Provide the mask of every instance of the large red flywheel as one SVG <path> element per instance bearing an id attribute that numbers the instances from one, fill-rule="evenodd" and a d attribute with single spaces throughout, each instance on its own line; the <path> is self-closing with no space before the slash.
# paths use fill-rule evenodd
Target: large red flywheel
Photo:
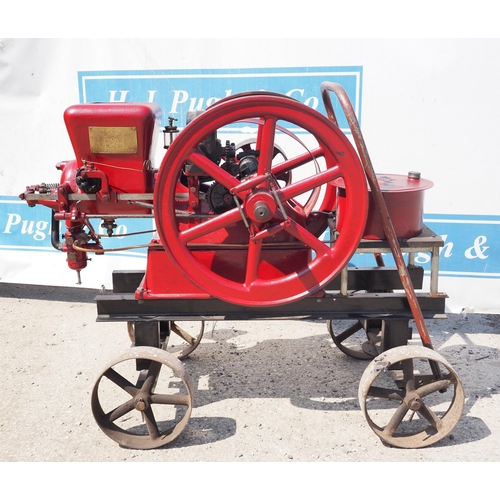
<path id="1" fill-rule="evenodd" d="M 154 201 L 156 225 L 161 242 L 170 258 L 191 282 L 214 297 L 245 306 L 271 306 L 288 303 L 319 291 L 345 267 L 355 251 L 362 236 L 367 217 L 368 197 L 366 177 L 355 150 L 344 134 L 323 115 L 291 98 L 269 93 L 239 94 L 216 104 L 190 122 L 169 148 L 161 164 L 156 183 Z M 214 161 L 199 147 L 203 141 L 214 134 L 245 134 L 251 129 L 256 136 L 255 168 L 244 175 L 238 175 Z M 321 224 L 335 208 L 335 189 L 333 180 L 343 178 L 346 194 L 342 230 L 333 241 L 323 241 L 322 233 L 326 226 Z M 213 249 L 239 249 L 238 272 L 229 271 L 200 252 L 204 247 L 208 256 Z M 287 149 L 286 158 L 278 164 L 273 161 L 277 139 L 287 139 L 292 137 L 295 145 L 292 152 Z M 302 198 L 320 188 L 323 195 L 314 211 L 305 210 Z M 205 199 L 216 191 L 222 203 L 228 203 L 224 210 L 212 210 Z M 212 181 L 207 193 L 201 193 L 199 199 L 192 194 L 201 188 L 200 179 Z M 276 180 L 288 172 L 294 172 L 286 185 Z M 290 248 L 296 248 L 299 255 L 308 255 L 307 259 L 295 257 Z M 284 263 L 277 265 L 270 256 L 277 255 Z M 188 181 L 180 184 L 179 179 L 187 177 Z"/>

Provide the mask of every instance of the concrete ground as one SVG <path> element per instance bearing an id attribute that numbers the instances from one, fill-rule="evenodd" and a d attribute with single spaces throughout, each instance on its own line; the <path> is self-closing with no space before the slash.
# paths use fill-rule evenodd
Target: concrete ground
<path id="1" fill-rule="evenodd" d="M 196 389 L 190 421 L 177 440 L 165 447 L 148 451 L 124 448 L 106 436 L 95 423 L 90 406 L 90 397 L 95 381 L 109 363 L 129 349 L 130 343 L 125 323 L 96 323 L 95 290 L 0 283 L 0 337 L 3 343 L 0 370 L 3 387 L 3 402 L 0 412 L 0 461 L 13 463 L 96 462 L 232 462 L 315 463 L 346 462 L 497 462 L 500 457 L 500 315 L 449 315 L 448 319 L 427 321 L 427 325 L 435 348 L 457 372 L 465 390 L 465 406 L 460 420 L 449 436 L 427 448 L 401 449 L 385 445 L 368 426 L 358 403 L 358 384 L 368 363 L 348 357 L 334 345 L 323 321 L 208 322 L 201 344 L 183 364 Z"/>

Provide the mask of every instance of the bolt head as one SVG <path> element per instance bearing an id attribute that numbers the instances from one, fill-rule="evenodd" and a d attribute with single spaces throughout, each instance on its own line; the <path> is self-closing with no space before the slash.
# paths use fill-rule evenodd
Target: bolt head
<path id="1" fill-rule="evenodd" d="M 417 411 L 421 408 L 422 404 L 422 401 L 418 398 L 414 398 L 409 401 L 408 406 L 412 411 Z"/>
<path id="2" fill-rule="evenodd" d="M 135 408 L 139 411 L 144 411 L 146 408 L 146 403 L 144 400 L 140 399 L 135 404 Z"/>

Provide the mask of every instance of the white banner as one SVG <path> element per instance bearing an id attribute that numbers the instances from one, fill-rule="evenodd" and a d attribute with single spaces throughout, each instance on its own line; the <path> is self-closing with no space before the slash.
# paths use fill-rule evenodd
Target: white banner
<path id="1" fill-rule="evenodd" d="M 75 158 L 62 117 L 65 109 L 73 104 L 95 101 L 154 101 L 162 107 L 164 122 L 169 115 L 177 118 L 182 128 L 187 110 L 201 109 L 220 98 L 246 90 L 266 90 L 285 93 L 324 113 L 318 88 L 322 81 L 337 81 L 345 87 L 355 107 L 375 170 L 379 173 L 405 174 L 416 170 L 435 184 L 425 195 L 425 223 L 446 241 L 440 256 L 440 290 L 449 294 L 449 311 L 500 312 L 500 173 L 494 152 L 500 97 L 497 89 L 500 67 L 497 63 L 500 40 L 450 39 L 201 39 L 1 39 L 0 46 L 0 136 L 2 140 L 0 174 L 0 277 L 1 281 L 54 285 L 76 285 L 76 275 L 66 265 L 64 254 L 53 249 L 50 240 L 50 210 L 43 207 L 29 208 L 18 196 L 30 184 L 59 182 L 56 162 Z M 110 287 L 112 269 L 145 269 L 145 250 L 95 256 L 82 273 L 83 286 L 94 288 Z M 134 232 L 137 223 L 120 221 L 124 232 Z M 421 254 L 416 260 L 429 272 L 429 258 Z M 148 243 L 149 235 L 133 237 L 133 244 Z M 159 144 L 155 159 L 157 167 L 164 152 Z M 342 118 L 340 125 L 348 135 L 347 125 Z"/>

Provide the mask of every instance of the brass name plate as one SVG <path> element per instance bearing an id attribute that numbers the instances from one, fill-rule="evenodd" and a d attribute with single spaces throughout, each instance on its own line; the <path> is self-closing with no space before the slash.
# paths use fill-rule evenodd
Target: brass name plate
<path id="1" fill-rule="evenodd" d="M 137 153 L 137 135 L 135 127 L 89 127 L 89 134 L 90 148 L 92 153 L 111 154 L 133 154 Z"/>

